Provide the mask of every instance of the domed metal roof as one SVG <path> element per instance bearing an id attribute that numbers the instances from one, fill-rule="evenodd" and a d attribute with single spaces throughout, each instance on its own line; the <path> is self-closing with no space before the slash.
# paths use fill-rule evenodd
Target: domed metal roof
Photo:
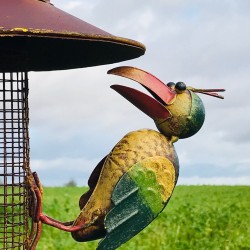
<path id="1" fill-rule="evenodd" d="M 33 0 L 0 0 L 0 71 L 38 71 L 59 70 L 86 67 L 114 63 L 139 57 L 145 53 L 145 49 L 144 45 L 136 41 L 112 35 L 53 6 L 49 1 Z"/>

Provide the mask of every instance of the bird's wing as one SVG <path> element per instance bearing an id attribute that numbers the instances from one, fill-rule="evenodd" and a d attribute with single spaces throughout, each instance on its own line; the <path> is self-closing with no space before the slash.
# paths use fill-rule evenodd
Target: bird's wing
<path id="1" fill-rule="evenodd" d="M 104 223 L 107 232 L 106 236 L 99 244 L 97 250 L 107 250 L 115 249 L 127 241 L 138 233 L 150 223 L 163 209 L 171 196 L 176 183 L 175 176 L 175 169 L 171 161 L 167 158 L 159 156 L 148 158 L 130 168 L 128 172 L 124 174 L 117 184 L 112 194 L 112 199 L 113 207 L 106 216 Z"/>

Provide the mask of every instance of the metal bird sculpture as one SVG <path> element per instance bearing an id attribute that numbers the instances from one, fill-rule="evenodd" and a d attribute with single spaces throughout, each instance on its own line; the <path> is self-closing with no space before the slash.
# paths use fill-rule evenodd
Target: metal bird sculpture
<path id="1" fill-rule="evenodd" d="M 81 211 L 76 220 L 71 223 L 61 223 L 41 213 L 38 217 L 42 222 L 71 232 L 74 239 L 81 242 L 103 238 L 96 249 L 101 250 L 115 249 L 133 237 L 154 220 L 167 204 L 172 194 L 178 178 L 179 170 L 179 162 L 173 143 L 179 139 L 190 137 L 199 131 L 203 124 L 205 117 L 204 105 L 196 93 L 201 93 L 220 98 L 224 98 L 216 93 L 225 89 L 197 89 L 186 86 L 182 81 L 175 84 L 171 82 L 166 85 L 154 76 L 142 70 L 131 67 L 119 67 L 111 70 L 107 73 L 128 78 L 136 81 L 148 90 L 152 97 L 132 88 L 113 84 L 112 88 L 154 120 L 159 132 L 149 129 L 143 129 L 131 132 L 124 136 L 115 146 L 108 155 L 101 160 L 92 173 L 88 181 L 89 189 L 80 199 L 79 204 Z"/>
<path id="2" fill-rule="evenodd" d="M 178 159 L 173 144 L 179 138 L 186 138 L 195 134 L 201 127 L 204 121 L 205 113 L 202 101 L 194 92 L 198 92 L 221 98 L 216 92 L 223 91 L 222 89 L 210 90 L 193 89 L 180 82 L 175 84 L 171 83 L 167 86 L 154 76 L 140 69 L 129 67 L 120 67 L 109 71 L 108 73 L 129 78 L 138 82 L 150 92 L 154 98 L 136 90 L 125 86 L 113 85 L 112 88 L 153 119 L 160 133 L 153 130 L 145 129 L 131 132 L 122 138 L 113 149 L 100 163 L 94 171 L 89 181 L 90 190 L 80 198 L 80 204 L 81 212 L 74 224 L 79 226 L 83 222 L 90 226 L 71 234 L 76 240 L 83 241 L 97 238 L 101 236 L 105 237 L 100 243 L 98 249 L 114 249 L 128 240 L 144 228 L 163 210 L 172 194 L 177 181 L 179 169 Z"/>

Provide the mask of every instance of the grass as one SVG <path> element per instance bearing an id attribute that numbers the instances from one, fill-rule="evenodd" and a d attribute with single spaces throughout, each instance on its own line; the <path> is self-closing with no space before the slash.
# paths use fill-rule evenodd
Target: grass
<path id="1" fill-rule="evenodd" d="M 250 186 L 177 186 L 169 203 L 163 212 L 145 229 L 135 237 L 118 249 L 120 250 L 185 250 L 189 249 L 202 250 L 250 250 Z M 43 211 L 47 214 L 55 218 L 63 221 L 67 221 L 75 219 L 79 213 L 78 200 L 85 189 L 77 187 L 63 187 L 61 188 L 45 188 L 43 206 Z M 99 242 L 97 241 L 82 243 L 75 242 L 71 237 L 70 233 L 60 231 L 57 229 L 44 225 L 41 239 L 36 249 L 41 250 L 69 249 L 76 250 L 94 250 Z"/>

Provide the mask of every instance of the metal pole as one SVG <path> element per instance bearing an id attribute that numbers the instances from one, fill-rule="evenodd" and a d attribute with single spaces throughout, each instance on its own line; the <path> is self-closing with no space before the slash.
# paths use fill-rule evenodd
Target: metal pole
<path id="1" fill-rule="evenodd" d="M 28 77 L 26 72 L 19 72 L 17 73 L 0 73 L 0 249 L 27 249 L 29 242 L 29 222 L 28 193 L 27 176 L 30 170 L 29 165 L 30 160 L 29 153 L 29 133 L 28 129 L 29 119 L 28 96 Z"/>

